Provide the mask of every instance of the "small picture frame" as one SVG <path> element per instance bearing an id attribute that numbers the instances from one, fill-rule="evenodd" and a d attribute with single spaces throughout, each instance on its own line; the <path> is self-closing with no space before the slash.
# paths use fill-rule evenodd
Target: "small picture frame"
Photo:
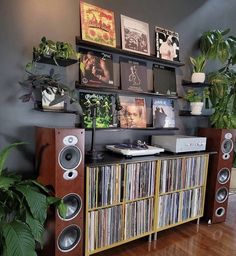
<path id="1" fill-rule="evenodd" d="M 164 28 L 158 27 L 156 25 L 155 29 L 156 41 L 156 54 L 157 58 L 159 58 L 171 61 L 180 61 L 179 58 L 179 35 L 178 33 Z"/>
<path id="2" fill-rule="evenodd" d="M 114 12 L 109 10 L 104 9 L 81 1 L 80 4 L 81 29 L 82 39 L 88 41 L 103 45 L 112 47 L 116 47 L 116 38 L 115 23 Z"/>
<path id="3" fill-rule="evenodd" d="M 121 25 L 122 45 L 122 49 L 142 54 L 149 55 L 150 55 L 150 49 L 149 28 L 149 24 L 123 15 L 121 15 Z"/>
<path id="4" fill-rule="evenodd" d="M 80 54 L 80 84 L 84 86 L 101 87 L 118 88 L 116 87 L 119 87 L 114 85 L 113 74 L 113 56 L 111 53 L 96 51 L 91 49 L 80 47 L 79 46 L 78 50 Z"/>
<path id="5" fill-rule="evenodd" d="M 147 92 L 147 67 L 145 62 L 127 59 L 125 58 L 120 58 L 120 65 L 121 85 L 121 89 L 123 90 L 127 90 L 139 92 Z"/>

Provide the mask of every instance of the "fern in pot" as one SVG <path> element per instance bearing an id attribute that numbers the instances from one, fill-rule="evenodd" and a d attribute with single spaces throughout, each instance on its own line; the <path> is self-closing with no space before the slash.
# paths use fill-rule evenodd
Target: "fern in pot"
<path id="1" fill-rule="evenodd" d="M 184 96 L 184 99 L 190 102 L 190 107 L 192 116 L 193 115 L 201 115 L 203 106 L 204 105 L 203 100 L 204 98 L 203 93 L 193 89 L 189 89 Z"/>
<path id="2" fill-rule="evenodd" d="M 47 217 L 47 211 L 51 205 L 57 206 L 61 214 L 65 216 L 65 212 L 66 210 L 62 200 L 51 195 L 50 191 L 44 186 L 34 180 L 23 180 L 21 176 L 10 173 L 4 168 L 5 162 L 11 149 L 12 149 L 24 143 L 15 143 L 6 147 L 0 151 L 0 255 L 7 256 L 36 256 L 36 248 L 38 245 L 42 248 L 43 244 L 44 224 Z"/>

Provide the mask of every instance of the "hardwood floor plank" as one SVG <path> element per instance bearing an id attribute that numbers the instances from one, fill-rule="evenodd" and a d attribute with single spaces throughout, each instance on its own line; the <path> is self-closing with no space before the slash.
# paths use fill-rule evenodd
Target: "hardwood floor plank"
<path id="1" fill-rule="evenodd" d="M 94 255 L 99 256 L 207 256 L 236 256 L 236 194 L 234 194 L 229 196 L 229 203 L 226 221 L 227 222 L 209 225 L 205 222 L 201 221 L 199 227 L 195 222 L 187 223 L 171 229 L 163 231 L 158 233 L 158 237 L 156 241 L 148 242 L 148 237 L 131 242 L 126 244 Z"/>

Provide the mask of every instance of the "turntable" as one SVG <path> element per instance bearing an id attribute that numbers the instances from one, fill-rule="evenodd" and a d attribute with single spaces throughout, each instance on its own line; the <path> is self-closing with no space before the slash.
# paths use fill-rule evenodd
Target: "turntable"
<path id="1" fill-rule="evenodd" d="M 164 152 L 164 149 L 158 147 L 146 145 L 145 143 L 141 143 L 139 140 L 136 144 L 129 144 L 131 143 L 125 144 L 125 143 L 113 145 L 106 145 L 106 148 L 109 150 L 113 151 L 113 152 L 121 154 L 127 157 L 140 156 L 152 155 L 159 154 L 162 152 Z"/>

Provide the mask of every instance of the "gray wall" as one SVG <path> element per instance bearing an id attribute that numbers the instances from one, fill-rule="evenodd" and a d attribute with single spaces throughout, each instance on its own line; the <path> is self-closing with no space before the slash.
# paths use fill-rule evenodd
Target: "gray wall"
<path id="1" fill-rule="evenodd" d="M 9 168 L 31 176 L 34 172 L 34 126 L 66 126 L 70 127 L 74 125 L 75 119 L 74 115 L 43 113 L 35 111 L 31 103 L 25 104 L 21 103 L 18 98 L 22 93 L 22 89 L 18 83 L 24 76 L 24 65 L 32 59 L 32 47 L 37 45 L 43 35 L 53 40 L 71 42 L 75 47 L 75 36 L 80 35 L 79 0 L 0 0 L 0 54 L 1 58 L 0 75 L 1 92 L 0 97 L 1 106 L 0 111 L 0 148 L 14 141 L 25 141 L 29 143 L 21 148 L 24 150 L 14 150 L 8 161 Z M 118 44 L 120 44 L 120 13 L 149 23 L 150 31 L 151 53 L 154 54 L 154 26 L 156 25 L 177 31 L 180 36 L 180 59 L 187 64 L 177 70 L 178 89 L 180 94 L 184 92 L 180 83 L 182 79 L 190 79 L 190 73 L 189 56 L 196 53 L 197 41 L 202 33 L 207 30 L 217 28 L 232 28 L 232 33 L 236 33 L 235 18 L 236 1 L 232 0 L 204 0 L 193 1 L 183 0 L 176 1 L 170 0 L 163 1 L 157 0 L 118 0 L 93 0 L 86 1 L 114 11 L 116 19 L 116 30 L 118 37 Z M 136 131 L 130 131 L 109 131 L 103 132 L 99 130 L 97 145 L 119 142 L 123 140 L 141 138 L 145 139 L 154 132 Z M 177 133 L 193 134 L 195 128 L 199 126 L 208 126 L 207 118 L 197 117 L 177 117 L 177 125 L 180 129 Z M 73 84 L 74 76 L 78 71 L 67 69 L 61 71 Z M 86 133 L 86 143 L 89 147 L 91 132 Z"/>

